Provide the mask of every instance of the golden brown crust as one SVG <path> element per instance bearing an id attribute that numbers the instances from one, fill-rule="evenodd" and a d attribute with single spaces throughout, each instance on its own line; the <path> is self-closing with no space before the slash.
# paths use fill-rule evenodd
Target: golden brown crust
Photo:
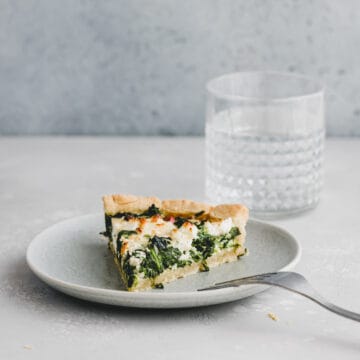
<path id="1" fill-rule="evenodd" d="M 184 216 L 193 216 L 203 211 L 202 218 L 223 219 L 231 217 L 237 225 L 238 224 L 245 225 L 249 216 L 248 208 L 240 204 L 223 204 L 215 206 L 195 201 L 182 199 L 174 200 L 164 200 L 162 201 L 156 197 L 147 197 L 131 195 L 115 194 L 117 195 L 107 195 L 103 197 L 104 208 L 106 215 L 114 215 L 123 212 L 128 212 L 138 214 L 144 212 L 152 205 L 154 205 L 160 209 L 165 215 Z"/>
<path id="2" fill-rule="evenodd" d="M 248 208 L 243 205 L 239 204 L 222 204 L 216 206 L 211 209 L 210 214 L 211 217 L 217 219 L 221 219 L 232 218 L 235 223 L 236 224 L 240 224 L 245 225 L 247 221 L 249 216 L 249 212 Z"/>
<path id="3" fill-rule="evenodd" d="M 162 200 L 161 210 L 167 214 L 171 215 L 180 216 L 192 216 L 200 212 L 204 211 L 203 215 L 208 215 L 211 209 L 210 205 L 190 200 Z"/>
<path id="4" fill-rule="evenodd" d="M 160 209 L 161 205 L 161 201 L 156 197 L 147 197 L 131 195 L 126 195 L 118 194 L 116 195 L 107 195 L 103 197 L 104 208 L 106 215 L 114 215 L 118 213 L 127 212 L 138 214 L 143 212 L 147 210 L 153 204 Z"/>

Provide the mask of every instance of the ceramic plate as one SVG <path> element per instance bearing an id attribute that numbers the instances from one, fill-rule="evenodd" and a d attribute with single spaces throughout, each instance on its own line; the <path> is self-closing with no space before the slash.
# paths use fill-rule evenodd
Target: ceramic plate
<path id="1" fill-rule="evenodd" d="M 233 301 L 249 296 L 264 290 L 264 286 L 258 285 L 253 285 L 199 292 L 197 290 L 211 285 L 215 283 L 256 274 L 291 269 L 299 260 L 301 251 L 298 243 L 289 233 L 278 227 L 255 220 L 250 220 L 247 225 L 247 237 L 246 244 L 249 250 L 249 254 L 232 263 L 222 265 L 207 272 L 195 274 L 166 285 L 163 290 L 158 289 L 142 292 L 127 292 L 123 288 L 111 254 L 107 247 L 107 243 L 98 235 L 104 228 L 103 214 L 93 214 L 75 218 L 61 222 L 52 226 L 36 236 L 27 249 L 27 261 L 29 266 L 36 275 L 47 284 L 60 291 L 78 298 L 101 303 L 121 306 L 151 308 L 175 308 L 203 306 Z"/>

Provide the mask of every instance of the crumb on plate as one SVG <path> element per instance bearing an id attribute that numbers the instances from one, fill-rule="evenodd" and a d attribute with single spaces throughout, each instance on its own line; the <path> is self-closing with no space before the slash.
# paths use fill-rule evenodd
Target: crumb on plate
<path id="1" fill-rule="evenodd" d="M 270 312 L 266 315 L 268 315 L 268 317 L 274 321 L 278 321 L 278 318 L 274 313 Z"/>

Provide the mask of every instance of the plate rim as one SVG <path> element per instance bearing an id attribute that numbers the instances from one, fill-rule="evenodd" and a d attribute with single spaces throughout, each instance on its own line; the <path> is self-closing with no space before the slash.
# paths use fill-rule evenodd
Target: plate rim
<path id="1" fill-rule="evenodd" d="M 119 289 L 109 289 L 77 284 L 65 281 L 49 275 L 38 268 L 31 258 L 33 249 L 46 233 L 51 231 L 55 228 L 67 223 L 89 217 L 102 216 L 102 213 L 97 212 L 71 217 L 60 221 L 44 229 L 35 235 L 27 247 L 26 252 L 26 262 L 32 272 L 49 286 L 60 291 L 64 288 L 70 289 L 76 292 L 81 291 L 88 294 L 106 298 L 109 296 L 113 296 L 119 299 L 130 300 L 134 299 L 139 300 L 162 300 L 165 298 L 170 300 L 188 297 L 199 299 L 207 298 L 210 292 L 213 295 L 229 294 L 240 289 L 235 287 L 211 290 L 199 291 L 153 292 L 142 291 L 136 292 L 131 292 Z M 300 244 L 295 237 L 282 227 L 254 218 L 250 218 L 249 221 L 256 224 L 269 226 L 285 234 L 292 243 L 294 250 L 294 256 L 291 261 L 276 271 L 286 271 L 294 268 L 299 261 L 302 255 L 302 249 Z M 137 307 L 142 307 L 139 305 L 133 304 Z"/>

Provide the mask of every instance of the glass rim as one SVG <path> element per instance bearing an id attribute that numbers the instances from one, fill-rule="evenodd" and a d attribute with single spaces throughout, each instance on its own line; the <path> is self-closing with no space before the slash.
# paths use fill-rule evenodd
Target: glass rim
<path id="1" fill-rule="evenodd" d="M 228 73 L 222 75 L 211 79 L 207 81 L 206 86 L 207 92 L 219 98 L 233 101 L 240 100 L 258 102 L 281 102 L 301 100 L 307 98 L 319 96 L 323 96 L 325 88 L 322 82 L 313 78 L 309 76 L 298 73 L 291 72 L 271 71 L 260 71 L 243 71 Z M 303 94 L 280 97 L 263 97 L 240 95 L 231 95 L 224 92 L 218 91 L 215 87 L 215 83 L 225 78 L 230 77 L 236 75 L 260 75 L 258 74 L 267 76 L 268 75 L 285 76 L 293 79 L 304 80 L 311 82 L 317 90 L 304 92 Z"/>

